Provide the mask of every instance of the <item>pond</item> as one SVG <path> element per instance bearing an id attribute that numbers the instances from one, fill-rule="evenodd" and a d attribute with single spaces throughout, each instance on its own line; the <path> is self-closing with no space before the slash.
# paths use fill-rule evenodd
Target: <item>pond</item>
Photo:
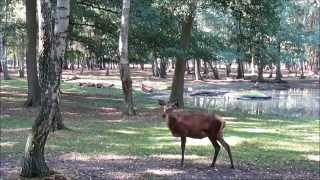
<path id="1" fill-rule="evenodd" d="M 273 115 L 289 117 L 312 117 L 319 118 L 320 114 L 320 89 L 300 89 L 278 90 L 269 90 L 259 91 L 273 98 L 266 100 L 244 100 L 236 99 L 239 97 L 239 93 L 249 91 L 235 91 L 229 89 L 227 93 L 223 95 L 213 96 L 190 96 L 190 93 L 185 93 L 185 102 L 189 105 L 206 109 L 213 109 L 221 111 L 229 111 L 240 112 L 257 115 Z M 154 99 L 168 99 L 169 95 L 169 91 L 161 91 L 163 92 L 150 96 Z"/>

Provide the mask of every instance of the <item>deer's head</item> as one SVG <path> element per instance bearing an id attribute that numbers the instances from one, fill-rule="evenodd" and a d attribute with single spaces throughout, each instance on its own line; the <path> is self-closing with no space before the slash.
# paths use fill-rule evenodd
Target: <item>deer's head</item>
<path id="1" fill-rule="evenodd" d="M 177 109 L 178 102 L 177 101 L 175 102 L 166 102 L 163 100 L 157 100 L 159 101 L 159 105 L 162 106 L 163 110 L 163 114 L 162 117 L 165 118 L 166 114 L 172 113 L 171 112 L 175 109 Z"/>

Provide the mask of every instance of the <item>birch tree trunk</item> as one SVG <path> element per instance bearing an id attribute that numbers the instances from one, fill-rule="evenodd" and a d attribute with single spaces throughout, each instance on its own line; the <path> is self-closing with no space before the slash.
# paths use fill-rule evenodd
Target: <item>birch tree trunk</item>
<path id="1" fill-rule="evenodd" d="M 69 22 L 70 8 L 70 0 L 57 0 L 56 11 L 55 23 L 54 30 L 54 40 L 55 38 L 54 45 L 54 61 L 59 68 L 56 69 L 56 74 L 60 76 L 56 78 L 59 80 L 59 85 L 61 80 L 62 70 L 61 66 L 65 59 L 65 54 L 67 43 L 67 34 Z M 59 88 L 57 99 L 56 101 L 57 105 L 55 116 L 56 127 L 57 129 L 61 129 L 65 128 L 65 125 L 63 124 L 62 117 L 59 104 L 60 100 L 60 90 Z"/>
<path id="2" fill-rule="evenodd" d="M 183 107 L 184 105 L 183 97 L 184 81 L 185 70 L 186 68 L 185 57 L 178 57 L 176 60 L 174 75 L 172 83 L 172 90 L 170 96 L 170 102 L 174 102 L 177 101 L 178 103 L 178 107 Z M 183 23 L 181 37 L 181 49 L 186 52 L 188 48 L 190 38 L 194 19 L 196 7 L 196 1 L 193 0 L 189 6 L 189 13 L 185 19 Z"/>
<path id="3" fill-rule="evenodd" d="M 21 176 L 26 177 L 41 177 L 49 175 L 49 169 L 45 161 L 44 154 L 44 149 L 50 130 L 56 125 L 55 118 L 58 107 L 59 109 L 59 94 L 62 62 L 58 55 L 61 55 L 60 51 L 56 48 L 56 44 L 64 42 L 59 41 L 60 36 L 66 37 L 63 34 L 59 36 L 59 32 L 66 32 L 57 29 L 53 30 L 53 23 L 52 6 L 50 0 L 41 0 L 41 15 L 45 21 L 40 24 L 43 31 L 41 40 L 42 40 L 43 49 L 39 59 L 39 76 L 41 91 L 41 108 L 32 128 L 31 133 L 28 137 L 25 150 L 22 166 Z M 58 0 L 56 5 L 65 11 L 66 8 L 62 6 L 67 4 L 68 0 L 66 1 Z M 68 22 L 68 16 L 63 16 L 64 21 Z M 57 18 L 58 22 L 61 18 Z M 67 27 L 66 23 L 62 23 Z M 59 38 L 55 41 L 55 37 Z M 58 15 L 57 17 L 62 17 Z"/>
<path id="4" fill-rule="evenodd" d="M 128 58 L 128 41 L 129 21 L 130 1 L 131 0 L 123 0 L 122 10 L 121 23 L 120 33 L 119 40 L 119 45 L 120 63 L 119 67 L 120 71 L 120 76 L 122 83 L 122 88 L 124 95 L 124 101 L 126 108 L 124 113 L 128 115 L 134 115 L 135 111 L 133 102 L 132 87 L 132 80 L 130 76 L 130 70 Z"/>
<path id="5" fill-rule="evenodd" d="M 40 105 L 41 98 L 40 91 L 38 76 L 37 69 L 37 46 L 36 48 L 37 42 L 37 30 L 36 30 L 38 26 L 37 21 L 37 0 L 30 0 L 26 1 L 26 17 L 27 37 L 28 39 L 26 53 L 27 78 L 28 86 L 28 95 L 26 103 L 25 101 L 25 106 L 36 106 Z"/>

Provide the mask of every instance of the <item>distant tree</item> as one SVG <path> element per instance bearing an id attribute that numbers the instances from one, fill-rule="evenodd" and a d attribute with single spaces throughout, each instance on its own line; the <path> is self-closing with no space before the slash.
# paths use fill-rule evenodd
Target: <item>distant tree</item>
<path id="1" fill-rule="evenodd" d="M 1 68 L 3 72 L 4 76 L 4 80 L 10 80 L 11 78 L 10 79 L 7 63 L 7 40 L 8 24 L 9 12 L 11 12 L 10 8 L 9 10 L 9 5 L 10 1 L 8 0 L 4 0 L 6 1 L 2 1 L 0 5 L 1 11 L 1 15 L 0 19 L 1 23 L 0 32 L 0 59 L 2 67 Z"/>

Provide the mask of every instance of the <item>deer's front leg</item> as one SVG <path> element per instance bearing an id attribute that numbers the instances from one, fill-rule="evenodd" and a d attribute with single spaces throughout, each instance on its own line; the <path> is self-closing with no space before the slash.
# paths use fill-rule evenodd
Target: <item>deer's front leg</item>
<path id="1" fill-rule="evenodd" d="M 183 167 L 184 159 L 185 146 L 186 142 L 186 137 L 181 137 L 181 148 L 182 154 L 181 163 L 181 167 Z"/>

